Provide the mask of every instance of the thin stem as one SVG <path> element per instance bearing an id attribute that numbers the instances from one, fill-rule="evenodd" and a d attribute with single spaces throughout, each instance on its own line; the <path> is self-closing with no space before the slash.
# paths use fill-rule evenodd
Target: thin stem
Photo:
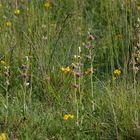
<path id="1" fill-rule="evenodd" d="M 25 77 L 24 84 L 24 91 L 23 95 L 24 93 L 23 98 L 23 112 L 24 110 L 23 114 L 25 117 L 26 109 L 26 79 Z"/>
<path id="2" fill-rule="evenodd" d="M 93 112 L 95 110 L 94 99 L 94 93 L 93 80 L 93 74 L 91 70 L 90 78 L 91 80 L 90 79 L 91 85 L 91 94 L 92 100 L 92 104 Z M 90 66 L 92 71 L 93 66 L 92 62 L 93 64 L 92 51 L 91 49 L 90 51 L 90 56 L 92 60 L 91 61 L 91 65 Z"/>
<path id="3" fill-rule="evenodd" d="M 9 97 L 8 88 L 8 84 L 6 87 L 6 112 L 5 125 L 7 124 L 9 111 Z"/>
<path id="4" fill-rule="evenodd" d="M 75 87 L 74 94 L 74 98 L 76 99 L 74 99 L 76 107 L 76 113 L 77 125 L 79 125 L 79 120 L 78 122 L 79 118 L 79 111 L 77 97 L 77 89 Z M 74 73 L 74 83 L 76 86 L 76 75 Z"/>

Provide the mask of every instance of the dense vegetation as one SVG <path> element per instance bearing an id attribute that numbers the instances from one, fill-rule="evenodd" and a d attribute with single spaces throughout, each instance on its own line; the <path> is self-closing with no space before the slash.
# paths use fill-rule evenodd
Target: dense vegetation
<path id="1" fill-rule="evenodd" d="M 0 0 L 0 140 L 57 140 L 112 140 L 140 140 L 140 85 L 139 81 L 140 55 L 140 0 L 53 0 Z"/>

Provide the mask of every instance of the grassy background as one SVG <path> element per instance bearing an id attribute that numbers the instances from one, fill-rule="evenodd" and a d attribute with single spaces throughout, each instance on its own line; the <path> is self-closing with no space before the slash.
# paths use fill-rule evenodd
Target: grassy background
<path id="1" fill-rule="evenodd" d="M 139 63 L 136 58 L 140 56 L 137 46 L 140 41 L 139 29 L 140 23 L 137 18 L 140 18 L 140 4 L 138 0 L 133 1 L 125 0 L 54 0 L 50 1 L 38 0 L 29 0 L 9 1 L 1 0 L 0 9 L 0 101 L 0 132 L 6 133 L 8 139 L 13 140 L 60 140 L 75 139 L 95 140 L 102 139 L 133 140 L 140 139 L 140 130 L 139 121 L 140 109 L 139 92 L 140 88 L 139 81 L 139 72 L 135 70 L 139 67 Z M 60 68 L 71 66 L 72 62 L 78 66 L 77 70 L 71 70 L 69 74 L 64 74 Z M 116 69 L 121 69 L 121 74 L 115 80 L 113 72 Z M 73 114 L 75 119 L 67 120 L 63 118 L 65 114 Z M 83 74 L 87 69 L 92 67 L 96 70 L 88 75 Z M 95 45 L 95 49 L 88 49 L 85 47 L 89 44 Z M 90 34 L 95 36 L 95 40 L 89 40 Z M 17 9 L 21 10 L 19 14 L 14 14 Z M 80 74 L 79 78 L 75 73 L 78 71 Z M 48 8 L 44 7 L 46 3 L 49 4 Z M 8 21 L 11 25 L 7 26 Z M 75 89 L 74 85 L 78 85 Z M 6 62 L 3 65 L 2 61 Z"/>

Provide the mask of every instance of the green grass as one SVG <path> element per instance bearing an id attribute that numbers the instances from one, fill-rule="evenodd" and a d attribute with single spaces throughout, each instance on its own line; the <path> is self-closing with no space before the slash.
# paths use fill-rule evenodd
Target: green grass
<path id="1" fill-rule="evenodd" d="M 50 1 L 38 0 L 18 0 L 8 1 L 0 0 L 0 11 L 0 140 L 1 140 L 1 133 L 5 133 L 8 140 L 78 140 L 140 140 L 140 107 L 140 85 L 139 81 L 140 51 L 137 44 L 140 44 L 140 4 L 138 0 L 133 1 L 127 0 L 54 0 Z M 74 115 L 74 118 L 66 120 L 63 117 L 68 114 Z M 121 74 L 115 76 L 114 71 L 116 69 L 120 70 Z M 94 45 L 91 49 L 86 48 L 87 45 Z M 94 40 L 89 39 L 90 35 L 95 36 Z M 16 9 L 20 10 L 20 14 L 15 14 Z M 48 8 L 45 7 L 45 3 L 50 4 Z M 66 68 L 70 67 L 70 72 Z M 72 66 L 76 67 L 73 70 Z M 64 69 L 62 72 L 62 66 Z"/>

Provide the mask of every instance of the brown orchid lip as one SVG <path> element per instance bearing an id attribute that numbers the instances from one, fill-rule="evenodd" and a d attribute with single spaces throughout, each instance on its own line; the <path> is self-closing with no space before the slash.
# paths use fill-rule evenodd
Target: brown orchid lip
<path id="1" fill-rule="evenodd" d="M 79 85 L 77 84 L 72 84 L 72 87 L 77 88 L 79 88 Z"/>
<path id="2" fill-rule="evenodd" d="M 95 40 L 95 37 L 93 35 L 89 35 L 88 39 L 89 37 L 89 40 Z"/>
<path id="3" fill-rule="evenodd" d="M 140 48 L 140 44 L 137 44 L 137 48 Z"/>

